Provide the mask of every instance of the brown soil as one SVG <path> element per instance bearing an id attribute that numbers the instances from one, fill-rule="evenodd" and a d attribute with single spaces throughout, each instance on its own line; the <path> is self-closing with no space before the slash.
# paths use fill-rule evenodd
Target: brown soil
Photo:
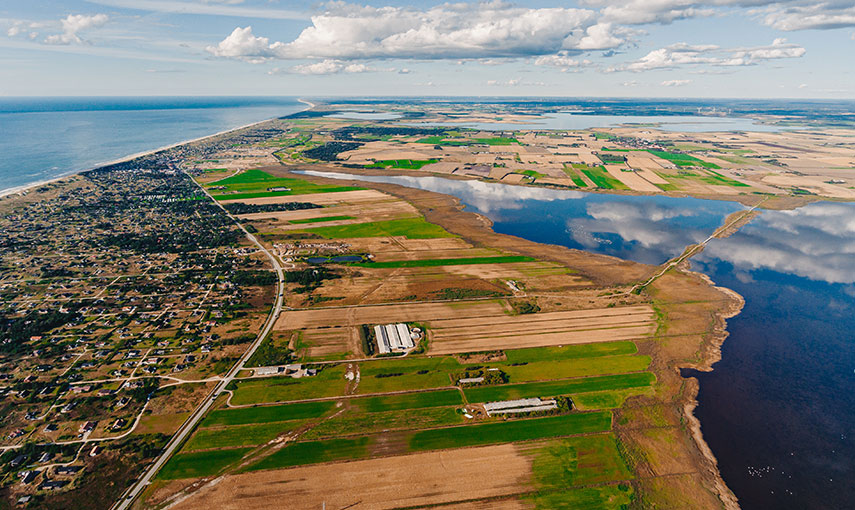
<path id="1" fill-rule="evenodd" d="M 513 444 L 461 450 L 451 450 L 359 461 L 332 465 L 320 465 L 226 476 L 216 484 L 212 484 L 172 508 L 176 510 L 217 509 L 250 510 L 276 508 L 320 508 L 325 503 L 328 508 L 347 508 L 353 505 L 366 509 L 386 509 L 430 505 L 516 494 L 530 478 L 530 460 L 519 453 Z M 333 466 L 335 475 L 330 477 Z"/>

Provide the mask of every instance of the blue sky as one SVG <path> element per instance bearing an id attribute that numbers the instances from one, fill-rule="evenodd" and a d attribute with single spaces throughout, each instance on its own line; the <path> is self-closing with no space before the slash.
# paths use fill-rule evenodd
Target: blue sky
<path id="1" fill-rule="evenodd" d="M 578 2 L 462 2 L 458 3 L 373 1 L 367 3 L 255 0 L 6 0 L 0 6 L 0 95 L 424 95 L 825 98 L 855 98 L 855 5 L 852 1 L 760 0 L 582 0 Z"/>

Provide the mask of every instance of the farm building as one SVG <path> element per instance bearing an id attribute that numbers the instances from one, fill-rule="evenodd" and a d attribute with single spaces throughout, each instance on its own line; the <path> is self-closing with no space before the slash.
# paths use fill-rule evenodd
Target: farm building
<path id="1" fill-rule="evenodd" d="M 391 352 L 399 352 L 416 347 L 408 325 L 401 323 L 396 324 L 378 325 L 374 327 L 375 336 L 380 354 L 387 354 Z"/>
<path id="2" fill-rule="evenodd" d="M 505 414 L 522 413 L 551 410 L 557 408 L 557 404 L 554 399 L 546 400 L 542 400 L 538 398 L 524 398 L 526 399 L 511 400 L 507 401 L 491 402 L 483 404 L 488 416 L 499 414 Z"/>

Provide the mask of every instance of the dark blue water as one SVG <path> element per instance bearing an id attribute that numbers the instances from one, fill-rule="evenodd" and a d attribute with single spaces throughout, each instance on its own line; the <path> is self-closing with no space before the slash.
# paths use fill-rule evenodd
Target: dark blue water
<path id="1" fill-rule="evenodd" d="M 693 268 L 709 275 L 717 284 L 736 290 L 747 299 L 743 313 L 728 321 L 729 337 L 722 349 L 723 358 L 710 373 L 685 372 L 700 379 L 698 414 L 706 440 L 717 457 L 723 477 L 745 510 L 839 510 L 855 508 L 855 303 L 855 204 L 817 203 L 791 211 L 766 211 L 730 238 L 713 240 L 693 262 Z M 592 194 L 436 178 L 345 176 L 375 182 L 388 182 L 455 195 L 468 207 L 494 220 L 494 230 L 535 241 L 562 245 L 649 263 L 660 263 L 680 252 L 686 245 L 706 237 L 731 212 L 741 209 L 739 205 L 705 200 Z"/>
<path id="2" fill-rule="evenodd" d="M 232 97 L 197 98 L 164 97 L 160 98 L 0 98 L 0 191 L 84 170 L 121 157 L 204 136 L 270 118 L 287 115 L 306 108 L 293 98 L 248 98 Z"/>

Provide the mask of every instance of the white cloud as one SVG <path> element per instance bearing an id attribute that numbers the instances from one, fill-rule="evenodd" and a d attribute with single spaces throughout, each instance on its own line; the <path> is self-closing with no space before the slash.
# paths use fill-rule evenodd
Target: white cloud
<path id="1" fill-rule="evenodd" d="M 65 18 L 61 20 L 62 28 L 62 33 L 48 36 L 44 42 L 48 44 L 70 44 L 74 43 L 79 44 L 83 42 L 78 33 L 85 30 L 102 26 L 109 21 L 108 16 L 104 14 L 88 15 L 79 14 L 75 15 L 69 15 Z"/>
<path id="2" fill-rule="evenodd" d="M 253 34 L 251 25 L 244 28 L 239 27 L 235 28 L 231 34 L 223 40 L 216 46 L 209 46 L 205 49 L 212 54 L 219 57 L 237 58 L 249 61 L 255 63 L 259 63 L 275 56 L 276 52 L 282 45 L 282 43 L 276 43 L 270 44 L 269 39 L 265 37 L 256 37 Z"/>
<path id="3" fill-rule="evenodd" d="M 672 87 L 677 87 L 684 86 L 690 84 L 693 80 L 683 79 L 678 79 L 674 80 L 666 80 L 661 82 L 661 86 Z"/>
<path id="4" fill-rule="evenodd" d="M 204 2 L 173 0 L 87 0 L 88 2 L 103 5 L 128 9 L 155 12 L 222 16 L 267 19 L 303 20 L 309 18 L 307 14 L 298 11 L 269 8 L 258 8 L 236 5 L 243 2 L 234 2 L 228 1 L 222 2 L 202 1 Z"/>
<path id="5" fill-rule="evenodd" d="M 593 65 L 592 61 L 586 59 L 580 60 L 575 59 L 565 54 L 556 54 L 554 55 L 546 55 L 536 58 L 533 64 L 540 66 L 549 66 L 558 68 L 564 71 L 586 67 Z"/>
<path id="6" fill-rule="evenodd" d="M 338 60 L 328 59 L 320 62 L 296 65 L 291 68 L 291 71 L 299 74 L 314 75 L 320 75 L 344 73 L 362 73 L 376 70 L 364 64 L 360 63 L 349 63 Z"/>
<path id="7" fill-rule="evenodd" d="M 306 28 L 291 42 L 269 43 L 266 37 L 253 38 L 256 43 L 241 46 L 239 51 L 222 51 L 221 45 L 237 49 L 229 40 L 235 32 L 209 51 L 218 56 L 253 58 L 309 58 L 347 60 L 377 58 L 439 59 L 444 58 L 513 58 L 618 47 L 624 41 L 610 23 L 597 24 L 595 11 L 569 8 L 522 8 L 499 2 L 444 4 L 424 10 L 412 7 L 369 7 L 338 2 L 328 5 L 326 12 L 312 17 L 312 25 Z"/>
<path id="8" fill-rule="evenodd" d="M 688 0 L 633 0 L 627 1 L 605 0 L 589 0 L 583 3 L 593 6 L 601 7 L 601 11 L 605 19 L 609 21 L 624 24 L 670 23 L 677 20 L 712 15 L 715 11 L 709 8 L 700 7 L 704 2 Z M 722 3 L 720 2 L 707 2 L 711 3 Z"/>
<path id="9" fill-rule="evenodd" d="M 689 45 L 685 43 L 679 43 L 652 51 L 640 59 L 625 66 L 614 68 L 614 70 L 626 70 L 638 72 L 656 69 L 668 69 L 686 65 L 694 65 L 705 64 L 715 66 L 740 66 L 753 65 L 766 60 L 793 58 L 799 58 L 807 52 L 803 47 L 786 42 L 784 38 L 774 39 L 772 45 L 744 48 L 721 48 L 715 45 Z"/>
<path id="10" fill-rule="evenodd" d="M 545 86 L 545 82 L 534 82 L 526 81 L 520 78 L 513 78 L 508 80 L 503 81 L 497 80 L 489 80 L 485 83 L 490 86 L 510 87 L 525 86 Z"/>
<path id="11" fill-rule="evenodd" d="M 764 10 L 763 23 L 778 30 L 789 31 L 811 29 L 830 29 L 850 27 L 855 26 L 855 5 L 850 1 L 827 1 L 825 2 L 813 2 L 803 5 L 782 6 L 781 4 L 775 4 Z"/>

